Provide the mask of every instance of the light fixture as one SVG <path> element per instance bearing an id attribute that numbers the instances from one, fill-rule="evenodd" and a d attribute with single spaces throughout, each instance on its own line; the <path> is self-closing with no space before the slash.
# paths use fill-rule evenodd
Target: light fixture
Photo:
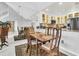
<path id="1" fill-rule="evenodd" d="M 62 5 L 64 3 L 60 2 L 59 1 L 59 5 Z"/>

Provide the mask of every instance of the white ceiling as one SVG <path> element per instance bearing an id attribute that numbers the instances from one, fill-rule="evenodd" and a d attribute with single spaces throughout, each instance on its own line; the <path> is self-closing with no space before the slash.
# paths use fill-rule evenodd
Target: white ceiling
<path id="1" fill-rule="evenodd" d="M 48 6 L 52 4 L 51 2 L 40 2 L 42 3 L 38 2 L 7 2 L 7 4 L 13 8 L 15 10 L 21 15 L 26 18 L 28 18 L 35 14 L 39 12 L 43 9 L 44 9 Z"/>
<path id="2" fill-rule="evenodd" d="M 47 7 L 48 10 L 46 12 L 47 14 L 52 15 L 58 16 L 61 15 L 65 15 L 69 13 L 70 12 L 75 11 L 79 11 L 79 3 L 77 2 L 78 3 L 74 2 L 64 2 L 61 4 L 58 3 L 60 2 L 55 2 L 57 3 L 53 3 L 51 6 Z M 44 9 L 44 11 L 45 11 L 45 10 Z"/>
<path id="3" fill-rule="evenodd" d="M 0 2 L 0 16 L 4 15 L 8 13 L 8 8 L 7 7 L 9 6 L 5 5 L 5 3 Z"/>
<path id="4" fill-rule="evenodd" d="M 28 18 L 33 17 L 33 14 L 35 17 L 35 14 L 39 13 L 41 10 L 41 12 L 45 12 L 50 15 L 52 16 L 55 15 L 64 15 L 70 12 L 72 11 L 70 10 L 77 11 L 79 10 L 79 3 L 77 2 L 63 2 L 63 4 L 61 5 L 59 5 L 59 2 L 7 2 L 7 4 L 13 8 L 15 10 L 21 15 L 25 18 L 27 19 Z M 47 11 L 45 10 L 48 9 Z"/>

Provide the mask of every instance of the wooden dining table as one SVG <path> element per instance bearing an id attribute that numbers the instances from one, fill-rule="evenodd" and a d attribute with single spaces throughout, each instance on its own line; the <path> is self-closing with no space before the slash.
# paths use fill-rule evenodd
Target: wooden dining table
<path id="1" fill-rule="evenodd" d="M 52 39 L 52 36 L 48 35 L 43 34 L 45 33 L 37 32 L 31 32 L 30 35 L 31 37 L 35 38 L 36 42 L 36 52 L 38 56 L 38 42 L 43 42 L 41 43 L 48 41 Z"/>
<path id="2" fill-rule="evenodd" d="M 35 38 L 36 42 L 36 46 L 37 56 L 38 54 L 38 42 L 44 43 L 45 42 L 49 41 L 53 39 L 53 36 L 51 35 L 46 35 L 45 33 L 37 32 L 30 32 L 30 37 Z M 64 26 L 60 26 L 60 27 L 57 25 L 51 26 L 53 25 L 49 26 L 46 26 L 47 29 L 48 27 L 48 31 L 51 27 L 53 29 L 62 28 Z"/>

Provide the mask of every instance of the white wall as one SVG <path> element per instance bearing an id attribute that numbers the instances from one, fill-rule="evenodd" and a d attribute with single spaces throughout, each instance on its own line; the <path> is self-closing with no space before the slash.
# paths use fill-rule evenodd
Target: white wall
<path id="1" fill-rule="evenodd" d="M 34 26 L 34 27 L 38 26 L 40 21 L 39 17 L 38 19 L 39 14 L 36 14 L 38 15 L 33 18 L 27 19 L 26 19 L 21 16 L 11 8 L 9 8 L 9 20 L 11 21 L 15 21 L 16 22 L 15 27 L 16 29 L 14 30 L 17 30 L 16 26 L 17 27 L 17 26 L 20 27 L 31 26 L 32 22 Z M 18 25 L 16 25 L 16 24 L 17 24 Z"/>

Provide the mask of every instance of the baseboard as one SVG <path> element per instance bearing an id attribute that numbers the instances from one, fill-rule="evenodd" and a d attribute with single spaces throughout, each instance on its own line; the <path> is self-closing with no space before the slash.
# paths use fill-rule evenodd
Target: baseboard
<path id="1" fill-rule="evenodd" d="M 71 51 L 68 49 L 61 46 L 60 49 L 61 52 L 69 56 L 79 56 L 79 54 L 75 53 L 76 52 Z"/>

